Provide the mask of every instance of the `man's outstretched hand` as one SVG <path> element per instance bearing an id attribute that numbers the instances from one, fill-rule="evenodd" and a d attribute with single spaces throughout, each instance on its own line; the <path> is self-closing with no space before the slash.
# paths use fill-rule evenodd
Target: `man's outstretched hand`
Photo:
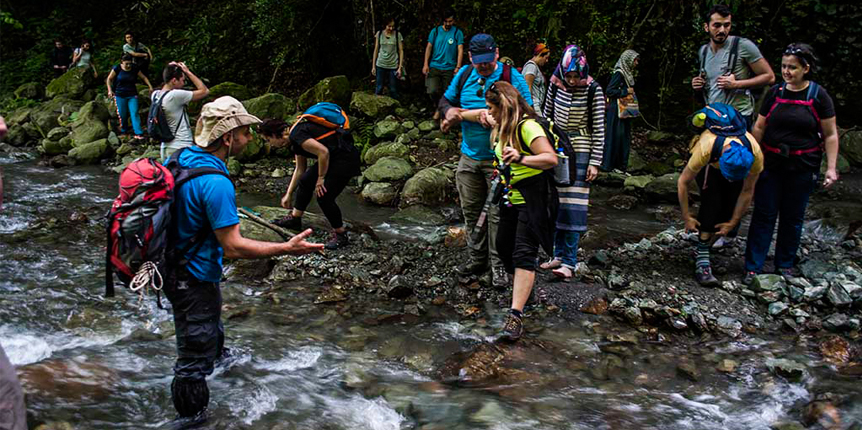
<path id="1" fill-rule="evenodd" d="M 286 253 L 293 255 L 302 255 L 320 251 L 324 248 L 323 244 L 309 242 L 305 240 L 312 234 L 312 229 L 306 229 L 306 230 L 298 234 L 292 238 L 286 243 L 287 247 Z"/>

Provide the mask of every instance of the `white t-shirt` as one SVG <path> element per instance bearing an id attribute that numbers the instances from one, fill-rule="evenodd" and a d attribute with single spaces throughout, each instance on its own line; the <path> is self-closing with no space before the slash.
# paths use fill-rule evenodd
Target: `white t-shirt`
<path id="1" fill-rule="evenodd" d="M 179 149 L 193 145 L 193 133 L 188 119 L 185 113 L 185 107 L 192 99 L 193 91 L 174 89 L 167 93 L 162 101 L 162 107 L 164 110 L 168 124 L 175 137 L 173 141 L 169 142 L 162 142 L 163 148 Z M 151 99 L 153 102 L 162 96 L 163 90 L 158 90 L 153 92 Z"/>

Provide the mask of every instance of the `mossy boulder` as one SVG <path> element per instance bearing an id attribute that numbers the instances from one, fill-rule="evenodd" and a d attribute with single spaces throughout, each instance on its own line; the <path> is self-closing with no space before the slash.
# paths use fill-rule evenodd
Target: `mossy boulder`
<path id="1" fill-rule="evenodd" d="M 361 193 L 362 198 L 377 205 L 386 206 L 392 205 L 398 195 L 396 187 L 392 184 L 384 182 L 371 182 L 366 184 Z"/>
<path id="2" fill-rule="evenodd" d="M 387 119 L 376 123 L 373 130 L 374 135 L 379 139 L 395 139 L 402 131 L 401 124 L 395 120 Z"/>
<path id="3" fill-rule="evenodd" d="M 409 163 L 403 159 L 395 157 L 383 157 L 365 171 L 363 175 L 368 181 L 375 182 L 390 182 L 403 180 L 409 177 L 413 174 L 413 169 Z"/>
<path id="4" fill-rule="evenodd" d="M 5 136 L 3 137 L 2 142 L 6 143 L 12 146 L 18 147 L 23 146 L 30 141 L 26 130 L 22 127 L 11 127 Z"/>
<path id="5" fill-rule="evenodd" d="M 384 157 L 394 157 L 407 159 L 407 156 L 409 152 L 409 148 L 402 143 L 394 142 L 384 142 L 373 146 L 366 151 L 363 158 L 366 164 L 371 165 L 375 164 L 380 159 Z"/>
<path id="6" fill-rule="evenodd" d="M 387 96 L 380 96 L 365 92 L 353 92 L 350 104 L 350 112 L 374 119 L 380 118 L 393 113 L 400 104 L 397 100 Z"/>
<path id="7" fill-rule="evenodd" d="M 646 171 L 647 164 L 643 159 L 634 149 L 630 149 L 628 163 L 627 167 L 627 171 L 631 173 L 638 173 Z"/>
<path id="8" fill-rule="evenodd" d="M 15 127 L 28 122 L 31 120 L 31 114 L 34 110 L 34 108 L 28 107 L 23 107 L 14 111 L 5 118 L 5 120 L 9 128 Z"/>
<path id="9" fill-rule="evenodd" d="M 88 68 L 78 68 L 76 67 L 50 82 L 47 87 L 45 93 L 48 98 L 54 98 L 58 96 L 65 96 L 72 99 L 80 99 L 84 94 L 88 88 L 94 86 L 96 79 Z"/>
<path id="10" fill-rule="evenodd" d="M 263 120 L 269 118 L 284 119 L 289 113 L 293 112 L 293 101 L 290 99 L 278 93 L 268 93 L 258 97 L 243 101 L 243 106 L 247 109 L 249 113 Z"/>
<path id="11" fill-rule="evenodd" d="M 419 131 L 425 133 L 429 132 L 435 129 L 436 127 L 436 123 L 432 120 L 426 120 L 419 123 L 418 126 Z"/>
<path id="12" fill-rule="evenodd" d="M 431 167 L 422 170 L 406 181 L 401 194 L 401 206 L 407 206 L 418 204 L 422 204 L 428 206 L 434 206 L 445 202 L 450 188 L 450 184 L 454 184 L 454 173 L 450 170 Z"/>
<path id="13" fill-rule="evenodd" d="M 29 122 L 22 125 L 23 126 L 18 127 L 23 130 L 29 141 L 37 141 L 42 139 L 46 137 L 46 134 L 33 123 Z"/>
<path id="14" fill-rule="evenodd" d="M 69 129 L 62 127 L 57 127 L 50 130 L 47 134 L 47 139 L 56 142 L 65 137 L 69 135 Z"/>
<path id="15" fill-rule="evenodd" d="M 107 156 L 110 147 L 106 139 L 100 139 L 95 141 L 79 145 L 73 148 L 68 152 L 68 156 L 77 164 L 81 165 L 86 164 L 97 164 L 99 160 Z"/>
<path id="16" fill-rule="evenodd" d="M 46 139 L 42 140 L 41 145 L 41 152 L 46 155 L 51 156 L 57 155 L 66 154 L 72 149 L 71 137 L 67 135 L 56 141 L 52 141 L 51 139 Z"/>
<path id="17" fill-rule="evenodd" d="M 110 117 L 109 111 L 105 105 L 95 101 L 91 101 L 84 104 L 78 112 L 76 121 L 86 121 L 88 120 L 107 121 Z"/>
<path id="18" fill-rule="evenodd" d="M 247 100 L 253 98 L 254 94 L 246 86 L 231 82 L 223 82 L 209 88 L 209 94 L 204 99 L 190 102 L 188 106 L 188 112 L 192 115 L 197 115 L 200 111 L 203 105 L 223 96 L 231 96 L 239 100 Z"/>
<path id="19" fill-rule="evenodd" d="M 662 143 L 660 142 L 671 143 L 675 139 L 675 135 L 671 133 L 667 132 L 659 131 L 650 131 L 646 137 L 648 142 L 655 143 Z"/>
<path id="20" fill-rule="evenodd" d="M 15 97 L 18 99 L 24 99 L 41 100 L 44 95 L 44 89 L 39 83 L 33 82 L 23 84 L 17 88 L 14 92 Z"/>
<path id="21" fill-rule="evenodd" d="M 264 141 L 260 138 L 256 138 L 251 140 L 240 154 L 236 156 L 237 160 L 243 162 L 247 162 L 252 161 L 258 158 L 266 153 L 266 145 Z"/>
<path id="22" fill-rule="evenodd" d="M 101 139 L 106 139 L 110 133 L 104 121 L 100 121 L 92 118 L 86 119 L 79 118 L 73 123 L 71 136 L 73 148 Z"/>
<path id="23" fill-rule="evenodd" d="M 677 187 L 677 182 L 680 176 L 677 172 L 672 174 L 667 174 L 656 178 L 648 183 L 644 188 L 644 190 L 647 196 L 654 200 L 672 203 L 676 203 L 678 200 Z"/>
<path id="24" fill-rule="evenodd" d="M 859 167 L 862 166 L 862 131 L 853 130 L 840 133 L 840 154 L 844 156 L 851 165 Z"/>
<path id="25" fill-rule="evenodd" d="M 842 174 L 849 173 L 850 169 L 851 169 L 850 164 L 847 159 L 843 155 L 839 153 L 837 157 L 837 161 L 836 166 L 838 172 Z M 827 162 L 827 157 L 823 156 L 821 164 L 821 174 L 825 173 L 828 167 Z"/>
<path id="26" fill-rule="evenodd" d="M 74 100 L 64 97 L 58 97 L 40 105 L 30 113 L 30 122 L 34 123 L 40 130 L 48 131 L 60 125 L 58 119 L 61 115 L 66 116 L 70 115 L 75 112 L 79 111 L 84 104 L 82 101 Z"/>
<path id="27" fill-rule="evenodd" d="M 324 78 L 313 87 L 309 89 L 301 95 L 298 101 L 299 109 L 303 111 L 314 104 L 321 102 L 331 102 L 337 104 L 342 107 L 349 106 L 351 99 L 350 83 L 347 77 L 342 75 Z"/>

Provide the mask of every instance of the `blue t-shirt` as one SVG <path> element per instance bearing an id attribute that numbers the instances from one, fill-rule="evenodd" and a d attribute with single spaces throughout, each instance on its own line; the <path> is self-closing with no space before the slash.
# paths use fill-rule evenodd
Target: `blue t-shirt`
<path id="1" fill-rule="evenodd" d="M 428 43 L 432 44 L 432 53 L 429 65 L 432 68 L 440 70 L 454 70 L 457 64 L 458 46 L 463 45 L 464 41 L 463 33 L 455 26 L 450 27 L 449 31 L 445 31 L 442 25 L 431 30 L 428 39 Z"/>
<path id="2" fill-rule="evenodd" d="M 203 228 L 211 231 L 239 224 L 234 186 L 228 178 L 215 174 L 208 174 L 191 179 L 180 188 L 176 196 L 176 222 L 178 238 L 177 248 L 182 249 L 187 247 L 189 241 Z M 194 253 L 189 252 L 186 256 L 188 263 L 188 270 L 194 277 L 202 281 L 218 283 L 221 279 L 223 251 L 214 233 L 211 233 Z M 179 158 L 179 165 L 189 168 L 204 167 L 215 168 L 228 173 L 225 162 L 197 147 L 191 147 L 184 150 Z"/>
<path id="3" fill-rule="evenodd" d="M 464 66 L 458 71 L 444 95 L 450 102 L 454 101 L 459 91 L 458 84 L 463 73 L 470 73 L 461 93 L 460 107 L 464 109 L 480 109 L 487 108 L 484 93 L 492 84 L 501 78 L 503 69 L 503 63 L 497 62 L 496 70 L 486 79 L 483 87 L 478 84 L 481 77 L 471 65 Z M 475 160 L 492 160 L 494 156 L 490 141 L 490 129 L 484 128 L 480 123 L 469 121 L 461 121 L 462 134 L 461 153 Z M 530 90 L 523 76 L 513 67 L 511 71 L 511 83 L 526 100 L 528 104 L 532 106 L 532 100 Z"/>
<path id="4" fill-rule="evenodd" d="M 129 71 L 124 71 L 120 65 L 116 65 L 112 68 L 116 75 L 114 82 L 115 84 L 114 92 L 117 96 L 126 97 L 136 96 L 137 94 L 136 81 L 137 83 L 139 68 L 135 65 L 133 63 Z"/>

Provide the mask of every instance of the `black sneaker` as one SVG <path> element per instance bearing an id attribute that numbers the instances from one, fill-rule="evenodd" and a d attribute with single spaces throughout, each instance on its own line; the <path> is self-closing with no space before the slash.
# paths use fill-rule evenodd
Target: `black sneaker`
<path id="1" fill-rule="evenodd" d="M 793 268 L 776 268 L 776 274 L 780 275 L 786 278 L 789 278 L 794 277 L 795 274 Z"/>
<path id="2" fill-rule="evenodd" d="M 753 271 L 747 271 L 744 276 L 742 283 L 747 286 L 753 285 L 752 284 L 757 275 L 757 273 Z"/>
<path id="3" fill-rule="evenodd" d="M 342 233 L 333 232 L 331 238 L 326 242 L 324 246 L 326 249 L 333 250 L 347 246 L 349 243 L 348 233 L 346 231 Z"/>
<path id="4" fill-rule="evenodd" d="M 291 213 L 279 219 L 273 220 L 272 223 L 277 226 L 281 227 L 285 229 L 300 232 L 302 225 L 301 221 L 301 217 L 294 217 Z"/>
<path id="5" fill-rule="evenodd" d="M 457 270 L 458 275 L 465 277 L 475 275 L 480 275 L 487 270 L 487 263 L 482 263 L 471 260 L 466 263 L 458 267 Z"/>
<path id="6" fill-rule="evenodd" d="M 503 267 L 494 267 L 491 272 L 492 278 L 492 285 L 495 289 L 502 290 L 509 286 L 510 279 L 508 274 Z"/>
<path id="7" fill-rule="evenodd" d="M 720 285 L 720 283 L 717 278 L 716 279 L 712 273 L 711 266 L 704 266 L 704 267 L 696 269 L 695 276 L 696 280 L 701 286 L 708 287 L 712 287 Z"/>
<path id="8" fill-rule="evenodd" d="M 505 323 L 498 337 L 498 341 L 514 342 L 521 338 L 523 334 L 523 327 L 522 318 L 517 316 L 510 312 L 509 312 Z"/>

